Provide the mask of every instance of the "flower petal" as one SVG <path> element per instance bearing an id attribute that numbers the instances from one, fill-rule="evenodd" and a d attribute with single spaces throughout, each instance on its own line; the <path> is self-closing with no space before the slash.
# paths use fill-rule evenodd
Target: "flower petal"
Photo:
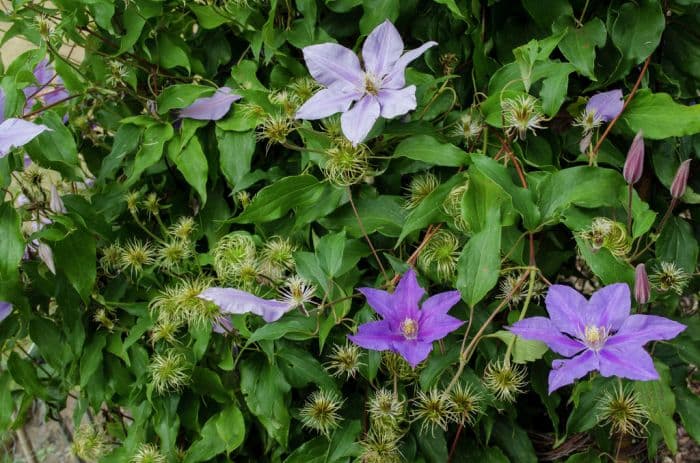
<path id="1" fill-rule="evenodd" d="M 2 321 L 9 316 L 12 311 L 13 307 L 11 303 L 3 301 L 0 301 L 0 322 Z"/>
<path id="2" fill-rule="evenodd" d="M 382 88 L 397 89 L 403 88 L 405 85 L 405 69 L 411 62 L 419 57 L 429 49 L 437 44 L 438 42 L 430 41 L 413 50 L 407 52 L 397 60 L 390 74 L 384 79 Z"/>
<path id="3" fill-rule="evenodd" d="M 391 294 L 385 291 L 372 288 L 358 288 L 358 291 L 366 297 L 368 305 L 384 318 L 390 318 L 393 314 L 394 310 L 394 306 L 392 301 L 393 297 Z"/>
<path id="4" fill-rule="evenodd" d="M 341 128 L 346 138 L 351 141 L 354 146 L 363 141 L 369 133 L 380 114 L 380 106 L 375 97 L 367 95 L 361 99 L 348 111 L 344 112 L 341 118 Z"/>
<path id="5" fill-rule="evenodd" d="M 43 132 L 51 129 L 45 125 L 37 124 L 20 119 L 10 118 L 0 124 L 0 157 L 6 156 L 12 147 L 19 147 L 24 145 Z"/>
<path id="6" fill-rule="evenodd" d="M 229 318 L 224 316 L 219 316 L 214 320 L 212 322 L 212 329 L 215 333 L 224 334 L 229 333 L 233 331 L 233 326 Z"/>
<path id="7" fill-rule="evenodd" d="M 362 55 L 365 65 L 366 70 L 373 75 L 380 77 L 390 72 L 393 66 L 400 57 L 404 48 L 404 44 L 398 31 L 395 27 L 389 20 L 386 20 L 371 32 L 363 44 Z"/>
<path id="8" fill-rule="evenodd" d="M 348 339 L 358 345 L 367 349 L 380 351 L 392 349 L 393 342 L 401 342 L 402 336 L 392 333 L 389 323 L 385 320 L 363 323 L 358 328 L 357 334 L 353 335 L 348 335 Z"/>
<path id="9" fill-rule="evenodd" d="M 309 120 L 314 120 L 324 118 L 339 112 L 343 112 L 347 111 L 353 101 L 359 99 L 362 95 L 358 92 L 342 92 L 331 88 L 327 88 L 319 91 L 303 104 L 296 112 L 295 118 Z"/>
<path id="10" fill-rule="evenodd" d="M 41 261 L 45 263 L 45 264 L 54 275 L 56 274 L 56 270 L 54 260 L 54 255 L 52 249 L 46 244 L 40 241 L 39 240 L 37 248 L 37 253 Z"/>
<path id="11" fill-rule="evenodd" d="M 436 294 L 435 294 L 424 301 L 421 307 L 421 312 L 423 316 L 446 315 L 452 307 L 458 303 L 461 299 L 461 295 L 459 291 L 448 291 Z"/>
<path id="12" fill-rule="evenodd" d="M 549 289 L 545 301 L 547 311 L 553 323 L 560 331 L 577 337 L 582 335 L 585 325 L 585 321 L 584 317 L 587 301 L 584 296 L 573 288 L 563 285 L 552 285 Z"/>
<path id="13" fill-rule="evenodd" d="M 519 321 L 507 328 L 511 332 L 527 340 L 535 340 L 543 342 L 553 351 L 560 354 L 571 358 L 586 347 L 582 343 L 560 333 L 559 330 L 550 319 L 543 317 L 531 317 Z"/>
<path id="14" fill-rule="evenodd" d="M 606 286 L 600 289 L 593 294 L 588 302 L 586 310 L 586 317 L 588 324 L 607 327 L 611 330 L 618 330 L 630 314 L 631 304 L 631 298 L 629 286 L 624 283 L 619 283 Z"/>
<path id="15" fill-rule="evenodd" d="M 218 305 L 223 313 L 227 313 L 240 314 L 250 312 L 254 314 L 259 315 L 267 322 L 272 322 L 277 320 L 293 308 L 293 305 L 281 301 L 264 299 L 244 291 L 232 288 L 211 287 L 202 292 L 198 297 Z"/>
<path id="16" fill-rule="evenodd" d="M 620 114 L 623 108 L 622 93 L 621 89 L 616 89 L 607 92 L 599 93 L 591 97 L 586 107 L 586 111 L 594 111 L 594 117 L 605 122 L 609 122 Z"/>
<path id="17" fill-rule="evenodd" d="M 182 118 L 187 118 L 201 120 L 219 120 L 227 114 L 233 102 L 240 100 L 242 96 L 232 93 L 232 89 L 228 87 L 221 87 L 210 97 L 199 98 L 187 107 L 182 109 L 178 115 Z"/>
<path id="18" fill-rule="evenodd" d="M 412 318 L 416 318 L 419 316 L 418 311 L 419 303 L 425 293 L 424 289 L 419 285 L 416 274 L 413 268 L 409 268 L 409 270 L 403 274 L 393 294 L 396 299 L 394 303 L 397 311 L 401 311 Z"/>
<path id="19" fill-rule="evenodd" d="M 433 347 L 431 342 L 423 342 L 404 340 L 402 340 L 393 344 L 393 350 L 400 355 L 414 368 L 421 362 L 427 358 Z"/>
<path id="20" fill-rule="evenodd" d="M 439 314 L 434 314 L 424 318 L 420 321 L 420 325 L 418 335 L 418 340 L 422 342 L 432 342 L 443 338 L 460 327 L 465 322 L 449 315 Z"/>
<path id="21" fill-rule="evenodd" d="M 598 359 L 593 351 L 589 350 L 571 359 L 563 360 L 554 360 L 552 364 L 552 369 L 550 372 L 548 382 L 548 393 L 550 394 L 554 391 L 564 386 L 572 383 L 576 380 L 584 376 L 589 372 L 598 369 L 599 365 Z"/>
<path id="22" fill-rule="evenodd" d="M 363 87 L 364 75 L 358 57 L 349 49 L 340 45 L 331 43 L 325 43 L 308 46 L 303 49 L 303 55 L 309 71 L 315 80 L 327 87 L 339 81 L 344 84 L 347 90 L 353 87 L 358 89 Z"/>
<path id="23" fill-rule="evenodd" d="M 679 333 L 686 329 L 685 325 L 663 317 L 651 315 L 641 315 L 637 314 L 631 316 L 626 319 L 616 334 L 607 339 L 605 347 L 618 346 L 625 344 L 635 345 L 640 347 L 650 341 L 661 340 L 667 340 L 675 338 Z"/>
<path id="24" fill-rule="evenodd" d="M 412 85 L 399 90 L 387 89 L 383 89 L 379 91 L 377 98 L 381 107 L 381 116 L 388 119 L 403 115 L 415 109 L 417 105 L 415 95 L 416 87 Z"/>
<path id="25" fill-rule="evenodd" d="M 641 347 L 626 346 L 623 348 L 611 348 L 606 345 L 598 354 L 600 362 L 600 371 L 601 375 L 606 377 L 615 376 L 644 381 L 658 379 L 659 375 L 655 369 L 651 356 Z"/>

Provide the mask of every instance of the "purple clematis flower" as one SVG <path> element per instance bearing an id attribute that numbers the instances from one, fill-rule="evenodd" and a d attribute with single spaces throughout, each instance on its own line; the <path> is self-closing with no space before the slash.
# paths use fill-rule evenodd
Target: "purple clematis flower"
<path id="1" fill-rule="evenodd" d="M 601 123 L 611 121 L 621 113 L 623 108 L 623 95 L 621 89 L 617 89 L 606 92 L 599 93 L 591 97 L 586 106 L 586 112 L 592 114 L 598 126 Z"/>
<path id="2" fill-rule="evenodd" d="M 264 299 L 242 290 L 231 288 L 212 287 L 204 291 L 197 297 L 212 302 L 218 306 L 223 314 L 241 314 L 249 312 L 260 316 L 267 322 L 273 322 L 278 320 L 286 313 L 294 308 L 295 304 L 291 302 Z M 218 318 L 214 325 L 214 330 L 218 332 L 222 329 L 228 328 L 228 325 L 224 322 L 222 318 Z"/>
<path id="3" fill-rule="evenodd" d="M 55 71 L 47 59 L 45 59 L 38 63 L 33 72 L 35 78 L 39 86 L 29 86 L 23 89 L 26 98 L 25 113 L 29 112 L 35 103 L 37 97 L 46 105 L 51 105 L 69 97 L 69 94 L 64 87 L 62 79 Z"/>
<path id="4" fill-rule="evenodd" d="M 684 325 L 660 316 L 630 314 L 631 298 L 628 284 L 613 284 L 596 291 L 588 300 L 572 288 L 562 285 L 550 286 L 545 302 L 550 317 L 532 317 L 519 321 L 509 328 L 511 332 L 525 339 L 543 341 L 552 351 L 571 358 L 563 360 L 554 360 L 549 377 L 549 393 L 582 377 L 591 371 L 597 370 L 605 377 L 615 376 L 644 381 L 659 379 L 651 357 L 642 347 L 649 341 L 672 339 L 685 329 Z"/>
<path id="5" fill-rule="evenodd" d="M 41 124 L 37 124 L 21 119 L 11 118 L 3 121 L 0 125 L 0 158 L 5 157 L 13 147 L 19 147 L 26 144 L 44 131 L 51 130 L 46 126 Z"/>
<path id="6" fill-rule="evenodd" d="M 426 292 L 419 285 L 414 270 L 410 269 L 402 277 L 393 294 L 372 288 L 361 288 L 357 289 L 367 298 L 368 303 L 384 320 L 370 322 L 360 325 L 357 334 L 348 336 L 351 341 L 364 348 L 381 351 L 390 350 L 400 355 L 414 368 L 428 356 L 432 349 L 433 342 L 443 338 L 461 326 L 464 322 L 446 313 L 460 300 L 460 293 L 456 291 L 443 292 L 430 297 L 424 301 L 419 310 L 419 303 Z"/>
<path id="7" fill-rule="evenodd" d="M 298 109 L 295 118 L 310 120 L 321 119 L 342 111 L 341 126 L 346 137 L 355 145 L 363 141 L 376 121 L 380 116 L 389 119 L 402 115 L 416 108 L 415 85 L 406 86 L 404 73 L 407 65 L 437 43 L 432 41 L 424 44 L 418 48 L 404 53 L 404 44 L 398 32 L 391 22 L 387 20 L 375 28 L 369 35 L 363 45 L 362 54 L 365 66 L 363 70 L 355 53 L 339 44 L 327 43 L 308 46 L 303 49 L 304 58 L 311 75 L 326 88 L 317 93 Z"/>
<path id="8" fill-rule="evenodd" d="M 239 100 L 243 97 L 234 93 L 230 87 L 221 87 L 210 97 L 199 98 L 187 107 L 182 109 L 179 114 L 179 118 L 187 118 L 201 120 L 218 120 L 225 116 L 234 102 Z"/>
<path id="9" fill-rule="evenodd" d="M 11 303 L 3 301 L 0 301 L 0 322 L 1 322 L 5 319 L 11 314 L 13 307 Z"/>

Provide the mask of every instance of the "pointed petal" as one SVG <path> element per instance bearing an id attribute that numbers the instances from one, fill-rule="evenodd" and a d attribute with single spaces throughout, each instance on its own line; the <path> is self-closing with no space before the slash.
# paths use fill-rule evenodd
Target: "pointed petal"
<path id="1" fill-rule="evenodd" d="M 187 118 L 201 120 L 218 120 L 225 116 L 234 102 L 239 100 L 243 97 L 232 92 L 232 89 L 228 87 L 221 87 L 210 97 L 199 98 L 190 105 L 182 109 L 178 115 L 182 118 Z"/>
<path id="2" fill-rule="evenodd" d="M 601 375 L 606 377 L 615 376 L 644 381 L 651 380 L 657 380 L 659 376 L 654 367 L 653 361 L 651 357 L 643 348 L 630 346 L 628 345 L 623 348 L 611 348 L 606 345 L 598 354 L 600 361 L 600 371 Z"/>
<path id="3" fill-rule="evenodd" d="M 461 300 L 461 295 L 459 291 L 448 291 L 433 295 L 424 301 L 421 307 L 422 317 L 447 314 L 451 308 Z"/>
<path id="4" fill-rule="evenodd" d="M 437 44 L 438 42 L 430 41 L 417 48 L 407 52 L 397 60 L 390 74 L 384 79 L 382 88 L 397 89 L 403 88 L 405 85 L 405 69 L 410 63 L 419 57 L 429 49 Z"/>
<path id="5" fill-rule="evenodd" d="M 618 330 L 630 314 L 631 304 L 631 298 L 629 286 L 624 283 L 619 283 L 606 286 L 600 289 L 593 294 L 588 302 L 586 313 L 587 322 L 596 326 L 605 326 L 612 330 Z"/>
<path id="6" fill-rule="evenodd" d="M 385 89 L 379 91 L 377 98 L 381 107 L 381 116 L 387 119 L 390 119 L 407 113 L 415 109 L 417 104 L 415 95 L 416 87 L 412 85 L 399 90 Z"/>
<path id="7" fill-rule="evenodd" d="M 65 214 L 67 211 L 55 184 L 51 182 L 50 189 L 50 198 L 49 207 L 52 212 L 59 214 Z"/>
<path id="8" fill-rule="evenodd" d="M 558 389 L 564 386 L 572 383 L 576 380 L 584 376 L 589 372 L 598 369 L 598 359 L 593 351 L 588 350 L 583 353 L 571 359 L 561 360 L 554 360 L 552 364 L 552 369 L 549 375 L 549 394 Z"/>
<path id="9" fill-rule="evenodd" d="M 627 318 L 616 334 L 607 339 L 605 347 L 619 346 L 625 344 L 635 345 L 640 347 L 650 341 L 674 339 L 681 332 L 686 329 L 685 325 L 663 317 L 650 315 L 642 315 L 636 314 Z"/>
<path id="10" fill-rule="evenodd" d="M 401 278 L 393 294 L 396 299 L 394 303 L 396 308 L 400 311 L 413 318 L 417 318 L 419 303 L 425 293 L 424 289 L 419 285 L 415 271 L 410 268 Z"/>
<path id="11" fill-rule="evenodd" d="M 398 31 L 395 27 L 389 20 L 386 20 L 371 32 L 363 44 L 362 55 L 365 65 L 365 69 L 370 73 L 379 77 L 389 73 L 396 62 L 401 56 L 404 48 L 404 44 Z"/>
<path id="12" fill-rule="evenodd" d="M 418 340 L 422 342 L 432 342 L 443 338 L 460 327 L 464 322 L 461 320 L 448 315 L 438 314 L 423 318 L 420 322 L 420 325 L 418 335 Z"/>
<path id="13" fill-rule="evenodd" d="M 45 85 L 50 83 L 55 74 L 53 67 L 49 63 L 48 59 L 45 58 L 37 64 L 33 72 L 35 78 L 40 85 Z"/>
<path id="14" fill-rule="evenodd" d="M 398 342 L 402 339 L 400 335 L 392 333 L 389 323 L 383 320 L 381 321 L 376 321 L 363 324 L 358 327 L 358 332 L 354 335 L 348 335 L 348 338 L 354 343 L 367 349 L 380 351 L 392 349 L 392 342 Z"/>
<path id="15" fill-rule="evenodd" d="M 62 100 L 66 99 L 70 96 L 63 86 L 59 86 L 48 92 L 42 94 L 41 96 L 46 106 L 55 104 Z"/>
<path id="16" fill-rule="evenodd" d="M 400 355 L 414 368 L 421 362 L 426 359 L 432 350 L 433 347 L 431 342 L 423 342 L 403 340 L 395 342 L 393 346 L 394 351 Z"/>
<path id="17" fill-rule="evenodd" d="M 262 316 L 266 322 L 272 322 L 277 320 L 294 307 L 290 304 L 275 300 L 270 300 L 264 299 L 244 291 L 232 288 L 212 287 L 202 292 L 198 297 L 218 305 L 223 313 L 227 313 L 240 314 L 250 312 L 254 314 Z"/>
<path id="18" fill-rule="evenodd" d="M 550 319 L 543 317 L 531 317 L 519 321 L 507 328 L 508 330 L 524 339 L 544 342 L 551 350 L 564 356 L 571 357 L 575 355 L 586 347 L 582 343 L 560 333 L 558 329 Z"/>
<path id="19" fill-rule="evenodd" d="M 341 118 L 341 128 L 346 138 L 351 141 L 354 146 L 363 141 L 369 133 L 380 114 L 380 105 L 374 97 L 367 95 L 361 99 L 348 111 L 344 112 Z"/>
<path id="20" fill-rule="evenodd" d="M 384 318 L 391 318 L 394 312 L 393 297 L 392 295 L 385 291 L 372 288 L 358 288 L 358 291 L 365 296 L 369 305 L 380 315 Z"/>
<path id="21" fill-rule="evenodd" d="M 0 157 L 6 156 L 12 147 L 19 147 L 24 145 L 46 130 L 51 130 L 47 126 L 30 122 L 20 119 L 10 118 L 0 124 Z"/>
<path id="22" fill-rule="evenodd" d="M 37 253 L 41 261 L 44 262 L 51 272 L 51 273 L 56 274 L 56 270 L 54 262 L 54 257 L 52 249 L 46 244 L 40 241 L 37 248 Z"/>
<path id="23" fill-rule="evenodd" d="M 0 322 L 1 322 L 6 318 L 9 316 L 12 311 L 13 307 L 11 303 L 3 301 L 0 301 Z"/>
<path id="24" fill-rule="evenodd" d="M 309 71 L 315 80 L 327 87 L 339 81 L 344 84 L 348 91 L 351 87 L 362 88 L 364 80 L 364 72 L 362 71 L 358 57 L 350 50 L 340 45 L 331 43 L 326 43 L 308 46 L 303 49 L 303 55 Z"/>
<path id="25" fill-rule="evenodd" d="M 587 301 L 584 296 L 571 287 L 563 285 L 552 285 L 549 289 L 545 301 L 547 311 L 553 323 L 560 331 L 573 336 L 578 336 L 582 335 L 585 325 L 585 321 L 584 317 Z"/>
<path id="26" fill-rule="evenodd" d="M 229 333 L 233 331 L 233 326 L 229 318 L 224 316 L 218 316 L 212 323 L 212 330 L 217 333 L 222 334 Z"/>
<path id="27" fill-rule="evenodd" d="M 599 93 L 591 97 L 586 107 L 586 112 L 594 111 L 594 117 L 605 122 L 609 122 L 620 114 L 623 108 L 622 93 L 621 89 L 617 89 L 606 92 Z"/>
<path id="28" fill-rule="evenodd" d="M 295 119 L 314 120 L 324 118 L 339 112 L 343 112 L 347 111 L 352 102 L 360 98 L 361 94 L 358 92 L 341 92 L 328 87 L 319 91 L 303 104 L 296 112 Z"/>

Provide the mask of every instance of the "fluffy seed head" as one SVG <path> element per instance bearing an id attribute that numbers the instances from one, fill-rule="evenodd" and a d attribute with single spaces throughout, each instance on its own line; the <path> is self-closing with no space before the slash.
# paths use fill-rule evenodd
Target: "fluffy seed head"
<path id="1" fill-rule="evenodd" d="M 225 236 L 219 240 L 213 251 L 214 263 L 214 268 L 218 276 L 222 281 L 227 282 L 235 281 L 240 273 L 241 265 L 255 261 L 256 251 L 255 243 L 250 235 L 247 234 L 234 232 Z"/>
<path id="2" fill-rule="evenodd" d="M 112 312 L 104 308 L 100 308 L 94 313 L 93 320 L 98 323 L 103 327 L 111 333 L 114 329 L 117 318 L 113 316 Z"/>
<path id="3" fill-rule="evenodd" d="M 420 364 L 415 370 L 410 366 L 402 356 L 390 351 L 382 351 L 382 362 L 381 364 L 388 373 L 393 376 L 394 375 L 403 380 L 411 380 L 416 379 L 421 368 Z"/>
<path id="4" fill-rule="evenodd" d="M 526 384 L 526 371 L 523 366 L 499 361 L 491 361 L 484 370 L 483 381 L 484 385 L 495 395 L 497 399 L 506 402 L 514 402 L 517 395 L 523 392 Z"/>
<path id="5" fill-rule="evenodd" d="M 408 210 L 416 207 L 430 194 L 440 185 L 439 181 L 435 175 L 429 172 L 424 174 L 418 175 L 412 178 L 408 188 L 408 194 L 406 200 L 405 206 Z"/>
<path id="6" fill-rule="evenodd" d="M 180 217 L 177 222 L 170 226 L 168 233 L 173 237 L 180 240 L 188 240 L 196 229 L 196 224 L 193 217 Z"/>
<path id="7" fill-rule="evenodd" d="M 106 275 L 112 276 L 119 271 L 122 253 L 123 252 L 118 243 L 114 243 L 102 249 L 102 256 L 99 261 L 100 266 Z"/>
<path id="8" fill-rule="evenodd" d="M 107 437 L 103 431 L 87 424 L 83 424 L 75 432 L 73 436 L 73 443 L 71 447 L 73 454 L 85 461 L 95 462 L 101 459 L 109 450 L 109 446 L 107 441 Z"/>
<path id="9" fill-rule="evenodd" d="M 620 383 L 614 390 L 606 392 L 598 403 L 598 423 L 602 426 L 609 425 L 613 434 L 623 435 L 627 435 L 640 438 L 645 434 L 646 428 L 649 418 L 649 414 L 647 410 L 640 402 L 637 392 L 629 388 L 623 388 Z"/>
<path id="10" fill-rule="evenodd" d="M 346 380 L 354 378 L 359 368 L 362 363 L 360 359 L 361 355 L 361 350 L 357 345 L 348 343 L 344 345 L 335 345 L 329 357 L 329 361 L 326 363 L 325 367 L 332 376 L 342 378 Z"/>
<path id="11" fill-rule="evenodd" d="M 149 367 L 154 387 L 159 394 L 163 394 L 172 391 L 178 391 L 189 382 L 191 366 L 183 354 L 178 352 L 173 349 L 169 349 L 163 354 L 154 353 Z"/>
<path id="12" fill-rule="evenodd" d="M 304 102 L 310 98 L 320 88 L 318 84 L 315 80 L 308 77 L 302 77 L 294 80 L 289 86 L 290 89 L 296 96 L 300 101 L 300 102 Z"/>
<path id="13" fill-rule="evenodd" d="M 594 252 L 596 252 L 602 248 L 607 248 L 615 257 L 623 257 L 627 255 L 631 249 L 631 240 L 627 234 L 625 225 L 604 217 L 597 217 L 593 219 L 590 227 L 580 232 L 580 236 L 588 242 Z"/>
<path id="14" fill-rule="evenodd" d="M 272 280 L 278 280 L 284 277 L 286 272 L 293 269 L 295 264 L 293 254 L 296 250 L 296 246 L 292 244 L 290 240 L 282 237 L 271 237 L 265 244 L 262 250 L 261 254 L 262 272 Z"/>
<path id="15" fill-rule="evenodd" d="M 159 199 L 156 193 L 152 192 L 147 195 L 143 200 L 142 205 L 145 211 L 150 215 L 158 215 L 161 207 L 160 204 Z"/>
<path id="16" fill-rule="evenodd" d="M 194 278 L 184 278 L 162 290 L 149 304 L 149 308 L 156 316 L 158 321 L 168 321 L 178 324 L 197 325 L 209 323 L 219 315 L 219 309 L 213 304 L 197 296 L 212 285 L 211 279 L 203 276 Z"/>
<path id="17" fill-rule="evenodd" d="M 301 409 L 300 413 L 303 426 L 315 430 L 328 437 L 333 429 L 337 428 L 342 418 L 338 413 L 342 405 L 343 401 L 333 391 L 317 390 L 307 400 L 305 406 Z"/>
<path id="18" fill-rule="evenodd" d="M 519 272 L 510 272 L 499 282 L 499 290 L 497 298 L 502 299 L 506 299 L 510 294 L 510 299 L 508 303 L 511 307 L 516 306 L 526 298 L 528 293 L 528 286 L 522 280 L 522 274 Z M 540 280 L 535 280 L 533 287 L 532 298 L 539 299 L 543 296 L 547 289 L 547 288 Z M 520 282 L 519 286 L 516 285 Z"/>
<path id="19" fill-rule="evenodd" d="M 601 125 L 604 121 L 604 120 L 595 116 L 595 110 L 584 109 L 575 119 L 573 125 L 577 126 L 582 128 L 585 135 L 590 134 L 593 130 Z"/>
<path id="20" fill-rule="evenodd" d="M 183 240 L 175 239 L 161 246 L 158 250 L 158 265 L 162 268 L 169 271 L 178 271 L 188 259 L 192 257 L 193 251 L 191 243 L 187 240 Z"/>
<path id="21" fill-rule="evenodd" d="M 478 392 L 473 390 L 472 385 L 463 385 L 459 383 L 449 392 L 449 399 L 454 415 L 455 421 L 463 425 L 467 423 L 473 425 L 479 415 L 484 413 L 483 408 L 483 396 Z"/>
<path id="22" fill-rule="evenodd" d="M 130 463 L 167 463 L 167 458 L 161 453 L 159 448 L 156 445 L 148 443 L 150 444 L 141 444 L 134 455 L 131 458 Z"/>
<path id="23" fill-rule="evenodd" d="M 370 429 L 366 436 L 359 442 L 362 448 L 362 452 L 359 459 L 364 463 L 400 463 L 403 459 L 399 449 L 400 437 L 394 433 Z"/>
<path id="24" fill-rule="evenodd" d="M 119 263 L 122 271 L 129 271 L 132 275 L 136 275 L 140 274 L 145 266 L 151 265 L 154 261 L 155 252 L 152 247 L 150 242 L 145 242 L 135 239 L 130 241 L 121 249 L 121 253 Z"/>
<path id="25" fill-rule="evenodd" d="M 431 238 L 420 255 L 418 261 L 419 266 L 426 271 L 430 270 L 434 270 L 440 282 L 448 282 L 454 279 L 456 274 L 457 264 L 460 253 L 460 241 L 452 232 L 442 229 L 435 233 Z"/>
<path id="26" fill-rule="evenodd" d="M 340 186 L 349 186 L 362 181 L 369 172 L 369 160 L 367 151 L 365 147 L 361 145 L 354 147 L 346 140 L 340 142 L 325 151 L 325 159 L 321 169 L 325 177 L 334 184 Z"/>
<path id="27" fill-rule="evenodd" d="M 524 140 L 529 129 L 535 134 L 535 129 L 540 129 L 545 128 L 539 124 L 545 119 L 538 101 L 535 97 L 528 95 L 522 95 L 517 97 L 504 100 L 501 104 L 506 131 L 509 135 L 513 132 L 516 132 L 520 140 Z"/>
<path id="28" fill-rule="evenodd" d="M 140 193 L 137 191 L 131 191 L 126 194 L 125 199 L 127 206 L 128 210 L 133 214 L 137 214 L 140 200 Z"/>
<path id="29" fill-rule="evenodd" d="M 412 408 L 411 415 L 413 420 L 417 420 L 421 422 L 421 431 L 426 432 L 429 428 L 432 435 L 436 427 L 446 431 L 449 422 L 456 421 L 456 416 L 450 400 L 450 396 L 443 391 L 432 389 L 426 393 L 420 390 L 412 403 Z"/>
<path id="30" fill-rule="evenodd" d="M 650 283 L 660 292 L 664 292 L 672 291 L 679 295 L 681 295 L 691 277 L 681 268 L 672 262 L 661 262 L 654 272 L 649 278 Z"/>
<path id="31" fill-rule="evenodd" d="M 483 129 L 483 121 L 479 113 L 473 110 L 471 110 L 464 113 L 459 119 L 451 128 L 449 134 L 455 137 L 458 137 L 462 139 L 464 143 L 470 143 L 477 140 Z"/>
<path id="32" fill-rule="evenodd" d="M 294 128 L 294 121 L 287 115 L 273 114 L 267 116 L 259 127 L 256 137 L 259 141 L 266 140 L 268 149 L 272 144 L 281 144 L 286 142 L 288 136 Z"/>
<path id="33" fill-rule="evenodd" d="M 304 308 L 306 304 L 311 303 L 315 293 L 316 287 L 297 275 L 295 275 L 287 279 L 284 287 L 280 289 L 282 300 L 286 302 L 293 307 Z"/>
<path id="34" fill-rule="evenodd" d="M 456 228 L 465 233 L 469 231 L 469 225 L 462 211 L 462 201 L 469 188 L 469 183 L 467 179 L 466 183 L 453 187 L 451 191 L 449 192 L 442 205 L 443 211 L 452 218 Z"/>
<path id="35" fill-rule="evenodd" d="M 177 334 L 178 330 L 182 327 L 182 324 L 174 320 L 162 319 L 157 321 L 157 322 L 152 329 L 150 335 L 150 341 L 153 345 L 162 340 L 171 345 L 174 345 L 178 343 Z"/>
<path id="36" fill-rule="evenodd" d="M 376 391 L 368 403 L 368 410 L 372 428 L 393 433 L 397 433 L 399 429 L 404 421 L 405 411 L 405 401 L 401 400 L 388 389 L 383 388 Z"/>

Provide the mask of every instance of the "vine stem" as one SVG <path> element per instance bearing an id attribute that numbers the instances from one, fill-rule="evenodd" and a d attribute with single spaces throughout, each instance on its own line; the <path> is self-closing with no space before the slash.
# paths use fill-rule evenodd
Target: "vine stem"
<path id="1" fill-rule="evenodd" d="M 433 236 L 441 229 L 442 225 L 441 223 L 434 227 L 430 225 L 422 241 L 406 262 L 409 265 L 413 265 L 416 261 L 422 251 L 428 243 Z M 393 286 L 397 284 L 401 276 L 397 274 L 391 281 L 391 285 Z"/>
<path id="2" fill-rule="evenodd" d="M 392 281 L 389 279 L 385 269 L 377 252 L 367 233 L 352 196 L 352 192 L 350 187 L 348 187 L 348 197 L 359 227 L 372 252 L 386 282 Z"/>
<path id="3" fill-rule="evenodd" d="M 628 211 L 627 230 L 628 236 L 632 236 L 632 217 L 633 195 L 633 185 L 630 183 L 628 186 Z"/>
<path id="4" fill-rule="evenodd" d="M 461 422 L 458 426 L 456 433 L 451 446 L 447 461 L 447 463 L 451 462 L 453 457 L 456 450 L 457 444 L 462 432 L 463 428 L 463 424 Z"/>

